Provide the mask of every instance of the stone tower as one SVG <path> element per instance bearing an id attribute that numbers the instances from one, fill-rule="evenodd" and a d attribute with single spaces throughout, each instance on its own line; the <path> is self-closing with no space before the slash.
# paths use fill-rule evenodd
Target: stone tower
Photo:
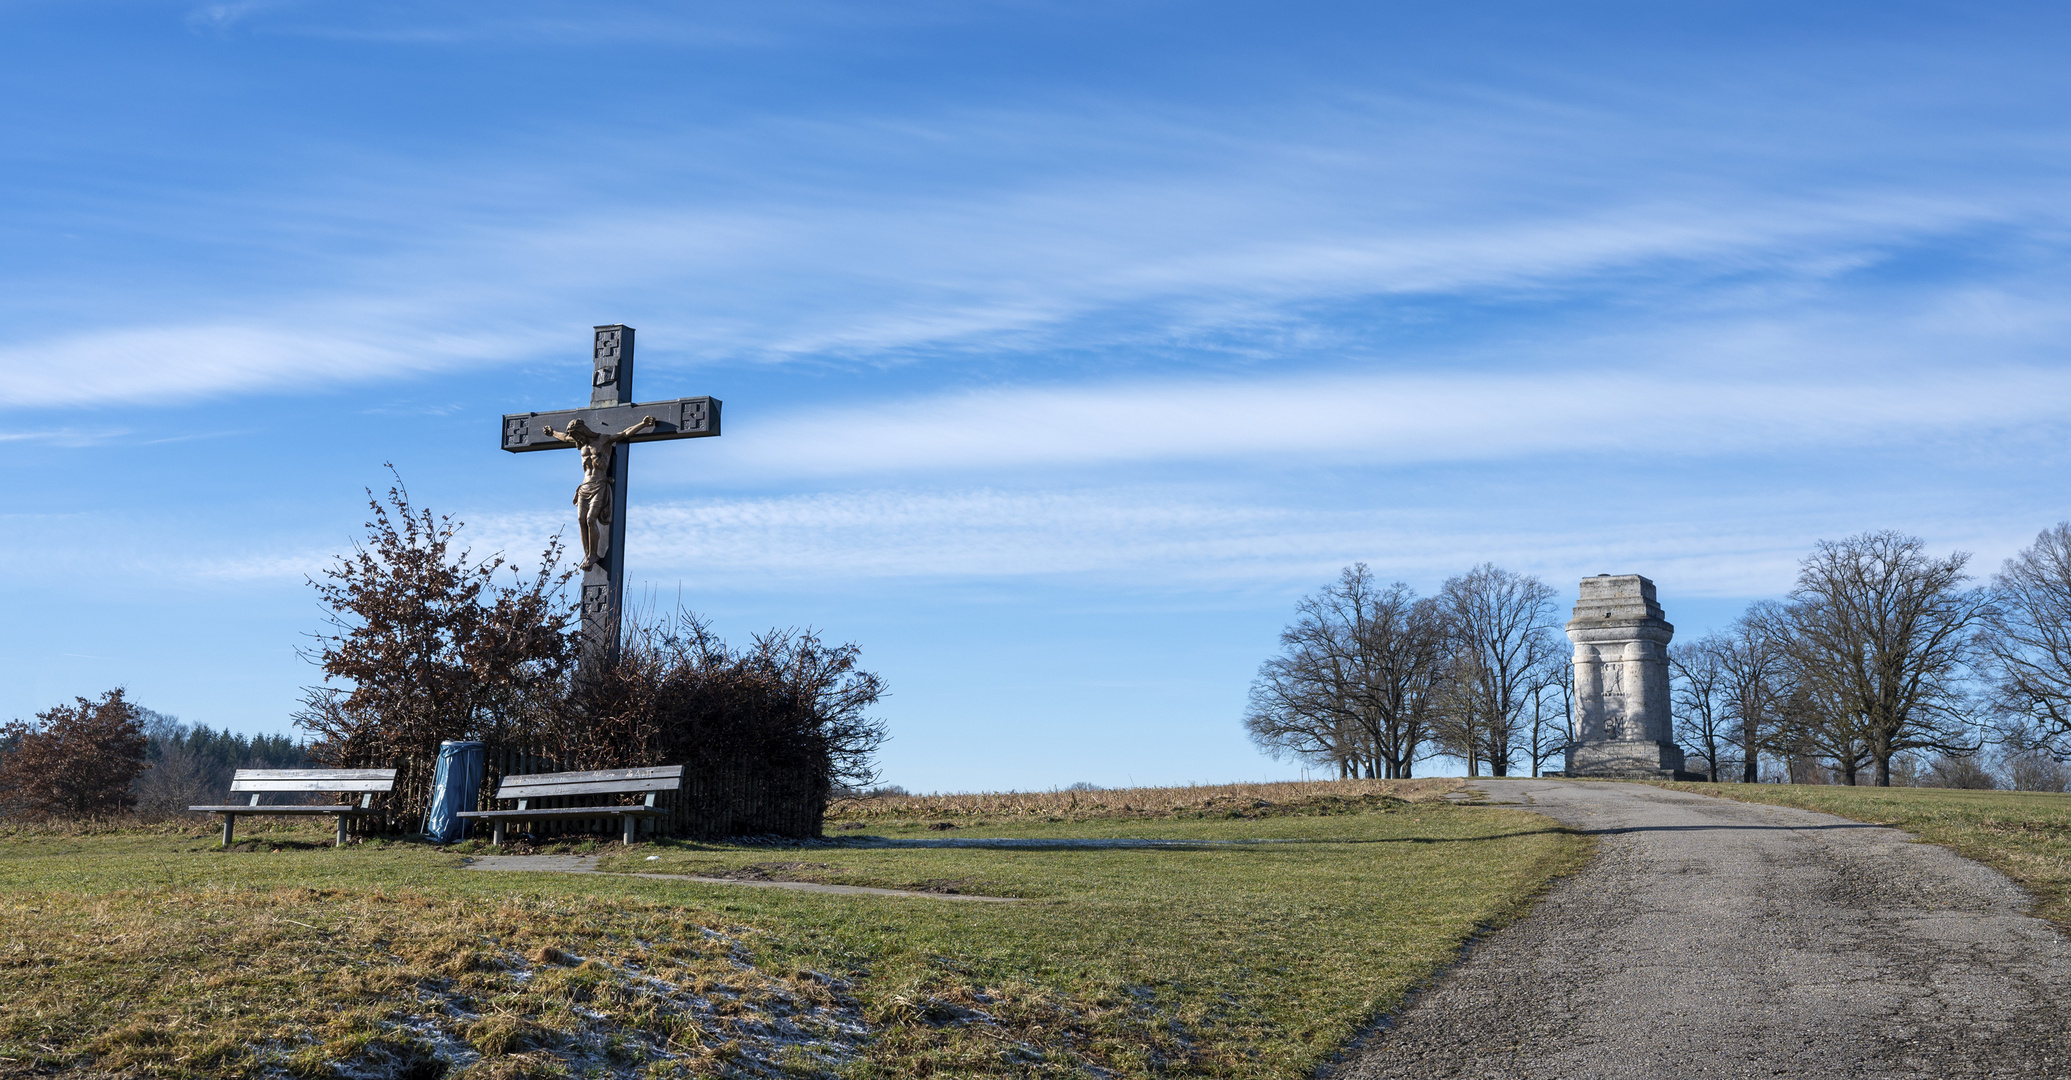
<path id="1" fill-rule="evenodd" d="M 1666 779 L 1702 779 L 1683 771 L 1683 753 L 1673 740 L 1667 647 L 1675 628 L 1664 619 L 1651 581 L 1639 575 L 1601 575 L 1581 581 L 1579 602 L 1565 631 L 1574 645 L 1575 725 L 1564 771 L 1567 776 Z"/>

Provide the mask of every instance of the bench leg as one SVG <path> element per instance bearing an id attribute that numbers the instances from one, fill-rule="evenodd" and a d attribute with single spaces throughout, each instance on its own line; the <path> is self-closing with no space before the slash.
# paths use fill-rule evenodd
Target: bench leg
<path id="1" fill-rule="evenodd" d="M 624 818 L 623 841 L 626 846 L 634 845 L 636 831 L 639 819 L 627 814 Z"/>
<path id="2" fill-rule="evenodd" d="M 347 842 L 346 816 L 340 813 L 336 818 L 336 847 L 342 848 Z"/>
<path id="3" fill-rule="evenodd" d="M 234 831 L 235 814 L 224 814 L 222 833 L 222 844 L 226 848 L 232 844 Z"/>
<path id="4" fill-rule="evenodd" d="M 505 830 L 505 825 L 503 821 L 499 819 L 494 822 L 493 829 L 492 844 L 495 846 L 502 846 L 504 842 Z"/>

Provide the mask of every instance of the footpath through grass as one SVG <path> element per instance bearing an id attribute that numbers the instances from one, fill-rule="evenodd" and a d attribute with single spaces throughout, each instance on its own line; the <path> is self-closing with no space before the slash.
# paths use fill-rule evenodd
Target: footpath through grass
<path id="1" fill-rule="evenodd" d="M 20 829 L 0 839 L 0 1072 L 185 1076 L 842 1076 L 1304 1076 L 1453 955 L 1475 930 L 1507 920 L 1554 875 L 1579 865 L 1587 842 L 1534 814 L 1436 801 L 1449 784 L 1350 782 L 1189 794 L 1115 793 L 1107 812 L 960 812 L 918 799 L 897 812 L 863 805 L 832 821 L 828 843 L 790 847 L 678 843 L 597 847 L 608 870 L 790 878 L 1023 897 L 1016 905 L 820 894 L 629 877 L 462 871 L 469 851 L 404 842 L 328 849 L 321 825 L 280 825 L 225 853 L 204 821 L 101 832 Z M 1014 847 L 971 844 L 984 837 L 1018 838 Z"/>
<path id="2" fill-rule="evenodd" d="M 1890 788 L 1813 785 L 1661 783 L 1663 787 L 1744 801 L 1789 806 L 1897 827 L 2002 871 L 2037 896 L 2036 914 L 2071 930 L 2071 794 L 1927 788 Z"/>

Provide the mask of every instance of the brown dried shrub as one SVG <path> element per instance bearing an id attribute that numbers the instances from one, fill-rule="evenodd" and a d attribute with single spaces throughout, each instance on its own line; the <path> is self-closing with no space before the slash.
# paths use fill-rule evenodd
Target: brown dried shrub
<path id="1" fill-rule="evenodd" d="M 76 816 L 126 814 L 134 808 L 133 780 L 146 768 L 146 738 L 140 722 L 140 710 L 125 698 L 125 689 L 117 687 L 95 701 L 79 697 L 73 706 L 59 705 L 37 714 L 35 722 L 13 721 L 0 727 L 0 809 L 16 814 Z"/>

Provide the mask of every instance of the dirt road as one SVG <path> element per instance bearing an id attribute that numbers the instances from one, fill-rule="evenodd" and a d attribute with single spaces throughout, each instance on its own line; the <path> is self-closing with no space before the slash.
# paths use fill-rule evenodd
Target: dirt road
<path id="1" fill-rule="evenodd" d="M 1336 1075 L 1345 1080 L 1396 1078 L 1872 1078 L 2071 1077 L 2071 944 L 2051 925 L 2023 914 L 2027 897 L 2002 875 L 1896 831 L 1798 810 L 1741 803 L 1632 784 L 1507 780 L 1476 782 L 1495 801 L 1513 801 L 1600 838 L 1599 855 L 1586 871 L 1559 883 L 1528 917 L 1486 939 Z"/>

